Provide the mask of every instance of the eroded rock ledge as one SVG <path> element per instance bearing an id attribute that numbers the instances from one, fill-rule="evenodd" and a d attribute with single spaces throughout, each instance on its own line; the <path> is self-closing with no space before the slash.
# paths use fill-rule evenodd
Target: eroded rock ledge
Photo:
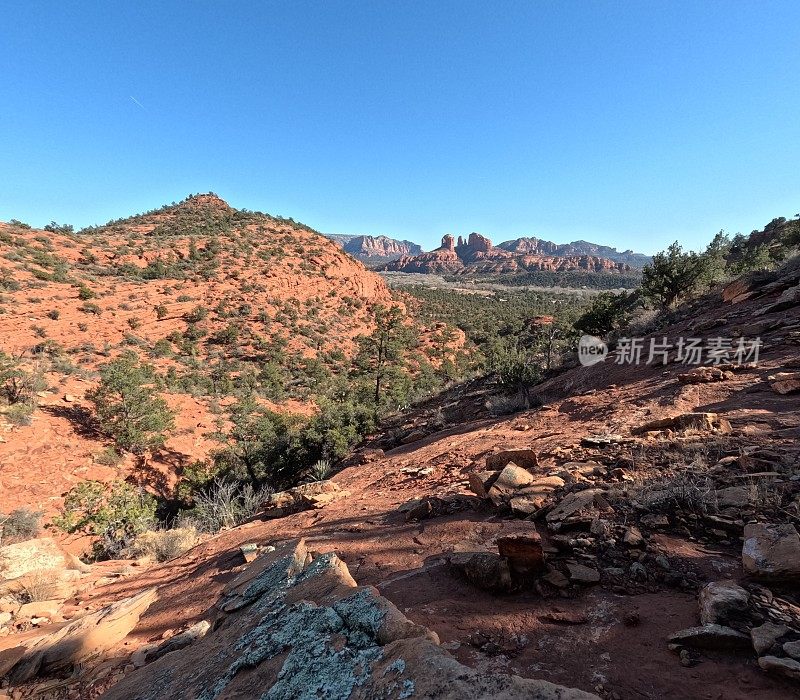
<path id="1" fill-rule="evenodd" d="M 334 553 L 313 556 L 300 538 L 261 556 L 226 587 L 214 610 L 213 631 L 190 647 L 169 654 L 131 674 L 103 696 L 109 700 L 213 699 L 239 697 L 292 700 L 306 698 L 399 700 L 403 698 L 485 698 L 559 700 L 582 700 L 597 696 L 544 681 L 499 674 L 480 673 L 459 663 L 438 645 L 437 634 L 410 621 L 373 587 L 357 585 L 344 563 Z"/>

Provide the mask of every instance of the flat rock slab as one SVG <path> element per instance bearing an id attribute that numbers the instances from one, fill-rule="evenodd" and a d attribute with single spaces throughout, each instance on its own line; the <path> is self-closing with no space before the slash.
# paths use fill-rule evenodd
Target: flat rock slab
<path id="1" fill-rule="evenodd" d="M 759 666 L 765 671 L 782 675 L 794 680 L 800 680 L 800 662 L 794 659 L 771 656 L 765 656 L 758 659 Z"/>
<path id="2" fill-rule="evenodd" d="M 723 650 L 750 649 L 751 641 L 749 636 L 731 628 L 715 624 L 709 624 L 682 630 L 670 636 L 669 641 L 673 643 L 681 644 L 688 647 L 707 650 Z"/>
<path id="3" fill-rule="evenodd" d="M 67 671 L 80 662 L 110 649 L 120 642 L 135 628 L 141 616 L 158 597 L 156 588 L 152 588 L 70 622 L 54 633 L 35 638 L 27 643 L 24 653 L 8 671 L 12 683 L 23 683 L 37 676 Z"/>

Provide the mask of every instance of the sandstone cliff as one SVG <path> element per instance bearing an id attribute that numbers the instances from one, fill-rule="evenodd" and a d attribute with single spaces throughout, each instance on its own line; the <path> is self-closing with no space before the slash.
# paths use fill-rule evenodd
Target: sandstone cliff
<path id="1" fill-rule="evenodd" d="M 542 254 L 536 245 L 530 242 L 538 239 L 521 239 L 498 247 L 493 245 L 489 238 L 474 232 L 465 240 L 461 235 L 456 242 L 452 235 L 444 235 L 440 249 L 414 256 L 405 256 L 385 266 L 385 270 L 392 271 L 424 273 L 448 273 L 461 275 L 507 273 L 540 270 L 561 272 L 574 270 L 598 273 L 603 272 L 610 273 L 629 272 L 632 268 L 628 264 L 595 255 L 559 254 Z M 545 249 L 556 244 L 548 244 Z"/>

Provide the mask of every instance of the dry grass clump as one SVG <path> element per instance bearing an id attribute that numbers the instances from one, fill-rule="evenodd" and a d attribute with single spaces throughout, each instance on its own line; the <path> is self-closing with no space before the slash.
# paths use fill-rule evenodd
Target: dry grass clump
<path id="1" fill-rule="evenodd" d="M 638 502 L 653 512 L 671 513 L 677 510 L 681 510 L 698 513 L 709 513 L 717 510 L 717 498 L 714 483 L 710 478 L 692 473 L 678 473 L 678 474 L 663 476 L 635 484 L 628 489 L 630 498 Z"/>
<path id="2" fill-rule="evenodd" d="M 24 604 L 36 602 L 52 600 L 58 596 L 58 583 L 52 571 L 44 570 L 32 571 L 20 578 L 17 584 L 18 587 L 14 595 L 20 603 Z"/>
<path id="3" fill-rule="evenodd" d="M 166 562 L 181 555 L 196 545 L 200 539 L 198 531 L 193 527 L 181 527 L 173 529 L 157 530 L 150 530 L 137 535 L 132 544 L 125 549 L 123 556 L 130 558 L 149 558 L 158 562 Z"/>

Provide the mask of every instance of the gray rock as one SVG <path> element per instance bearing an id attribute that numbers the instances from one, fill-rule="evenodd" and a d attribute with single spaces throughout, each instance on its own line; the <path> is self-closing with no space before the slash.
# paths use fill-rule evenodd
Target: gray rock
<path id="1" fill-rule="evenodd" d="M 495 697 L 507 700 L 588 700 L 597 696 L 538 680 L 498 673 L 478 672 L 461 664 L 440 646 L 436 633 L 410 621 L 373 587 L 358 587 L 344 563 L 331 553 L 309 559 L 301 540 L 285 544 L 250 565 L 251 577 L 232 581 L 222 594 L 223 603 L 246 591 L 251 604 L 226 613 L 218 606 L 219 615 L 208 634 L 177 653 L 167 654 L 143 668 L 132 671 L 106 692 L 105 700 L 187 700 L 204 697 L 343 698 L 350 700 L 372 700 L 376 698 L 451 697 L 466 700 Z M 289 565 L 294 562 L 305 562 L 300 570 Z"/>
<path id="2" fill-rule="evenodd" d="M 800 680 L 800 664 L 797 660 L 777 657 L 773 656 L 765 656 L 758 659 L 758 664 L 764 671 L 776 673 L 783 675 L 794 680 Z"/>
<path id="3" fill-rule="evenodd" d="M 752 644 L 755 651 L 760 656 L 771 649 L 776 643 L 778 639 L 790 630 L 785 625 L 768 622 L 750 630 Z"/>
<path id="4" fill-rule="evenodd" d="M 790 641 L 792 642 L 787 642 L 782 645 L 784 652 L 789 656 L 796 660 L 800 660 L 800 641 Z"/>
<path id="5" fill-rule="evenodd" d="M 568 562 L 566 565 L 569 573 L 569 577 L 571 581 L 584 584 L 593 584 L 600 581 L 600 573 L 595 569 L 580 564 Z"/>
<path id="6" fill-rule="evenodd" d="M 773 580 L 800 580 L 800 537 L 792 524 L 770 525 L 762 523 L 752 523 L 745 526 L 742 554 L 742 561 L 745 572 L 757 578 Z"/>
<path id="7" fill-rule="evenodd" d="M 733 622 L 741 620 L 747 614 L 750 597 L 747 591 L 732 581 L 717 581 L 706 584 L 700 592 L 699 596 L 700 618 L 702 623 L 709 624 L 729 625 Z"/>
<path id="8" fill-rule="evenodd" d="M 749 649 L 751 644 L 750 636 L 728 627 L 715 624 L 709 624 L 682 630 L 670 636 L 669 641 L 693 648 L 709 650 Z"/>

